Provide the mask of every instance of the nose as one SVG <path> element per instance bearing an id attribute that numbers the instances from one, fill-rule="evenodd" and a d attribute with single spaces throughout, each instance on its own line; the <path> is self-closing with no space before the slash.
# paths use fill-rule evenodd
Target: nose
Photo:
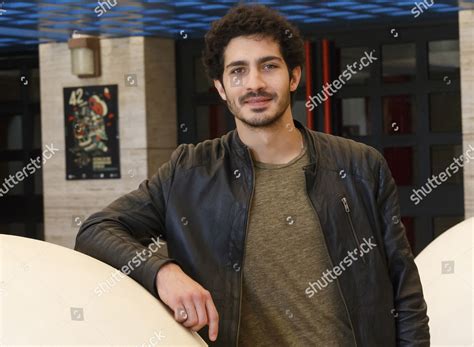
<path id="1" fill-rule="evenodd" d="M 248 91 L 253 90 L 258 90 L 266 88 L 266 84 L 262 74 L 258 69 L 252 69 L 248 74 L 247 78 L 247 82 L 245 85 Z"/>

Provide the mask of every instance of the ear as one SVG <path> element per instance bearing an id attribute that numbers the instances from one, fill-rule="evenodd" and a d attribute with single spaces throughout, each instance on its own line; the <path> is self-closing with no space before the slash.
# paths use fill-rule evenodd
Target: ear
<path id="1" fill-rule="evenodd" d="M 223 86 L 220 81 L 221 80 L 213 80 L 215 88 L 216 88 L 221 97 L 224 101 L 227 101 L 226 96 L 225 90 Z"/>
<path id="2" fill-rule="evenodd" d="M 291 73 L 290 84 L 290 91 L 292 91 L 292 92 L 296 90 L 299 84 L 301 78 L 302 72 L 301 68 L 300 66 L 296 66 L 292 71 Z"/>

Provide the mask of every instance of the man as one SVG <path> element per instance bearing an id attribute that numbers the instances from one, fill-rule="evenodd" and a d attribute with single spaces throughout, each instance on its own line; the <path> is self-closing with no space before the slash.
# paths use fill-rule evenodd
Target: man
<path id="1" fill-rule="evenodd" d="M 207 140 L 196 145 L 182 143 L 152 178 L 143 182 L 137 190 L 120 198 L 85 221 L 77 237 L 76 249 L 91 255 L 120 269 L 158 237 L 166 241 L 169 256 L 158 252 L 147 256 L 130 275 L 173 310 L 177 321 L 198 332 L 212 346 L 429 346 L 428 318 L 419 277 L 400 216 L 396 186 L 383 156 L 373 148 L 350 140 L 309 130 L 292 117 L 290 100 L 300 81 L 304 57 L 303 44 L 297 29 L 277 13 L 263 6 L 240 5 L 214 24 L 206 36 L 203 60 L 210 78 L 235 117 L 236 129 L 219 138 Z"/>

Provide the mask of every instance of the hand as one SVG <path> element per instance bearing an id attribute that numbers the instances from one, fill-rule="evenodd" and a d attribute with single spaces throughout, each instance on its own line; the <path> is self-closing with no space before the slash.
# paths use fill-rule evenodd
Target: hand
<path id="1" fill-rule="evenodd" d="M 219 318 L 217 310 L 213 302 L 210 292 L 205 289 L 190 277 L 184 273 L 178 265 L 174 263 L 168 263 L 161 268 L 158 273 L 156 282 L 156 287 L 161 300 L 174 311 L 175 320 L 184 326 L 194 331 L 198 331 L 206 325 L 209 325 L 209 340 L 215 341 L 218 334 L 218 324 Z"/>

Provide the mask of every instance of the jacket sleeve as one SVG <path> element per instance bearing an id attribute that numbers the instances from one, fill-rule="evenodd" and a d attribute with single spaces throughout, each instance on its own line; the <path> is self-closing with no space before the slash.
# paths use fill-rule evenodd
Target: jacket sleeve
<path id="1" fill-rule="evenodd" d="M 137 189 L 119 198 L 99 212 L 93 214 L 83 223 L 76 238 L 75 250 L 82 252 L 106 263 L 119 270 L 126 266 L 130 269 L 129 273 L 132 278 L 138 282 L 157 298 L 159 298 L 155 284 L 157 274 L 161 267 L 167 263 L 172 262 L 179 264 L 175 259 L 169 258 L 163 250 L 163 244 L 167 237 L 165 226 L 166 207 L 176 165 L 185 145 L 181 145 L 173 151 L 169 161 L 162 165 L 156 174 L 141 183 Z M 157 252 L 150 252 L 146 246 L 156 243 L 151 249 Z"/>
<path id="2" fill-rule="evenodd" d="M 426 303 L 424 299 L 419 275 L 409 243 L 406 236 L 405 228 L 401 220 L 397 188 L 385 158 L 378 152 L 379 159 L 379 172 L 377 202 L 381 217 L 384 246 L 387 255 L 388 269 L 394 292 L 394 312 L 397 330 L 397 346 L 430 346 L 430 337 Z"/>

